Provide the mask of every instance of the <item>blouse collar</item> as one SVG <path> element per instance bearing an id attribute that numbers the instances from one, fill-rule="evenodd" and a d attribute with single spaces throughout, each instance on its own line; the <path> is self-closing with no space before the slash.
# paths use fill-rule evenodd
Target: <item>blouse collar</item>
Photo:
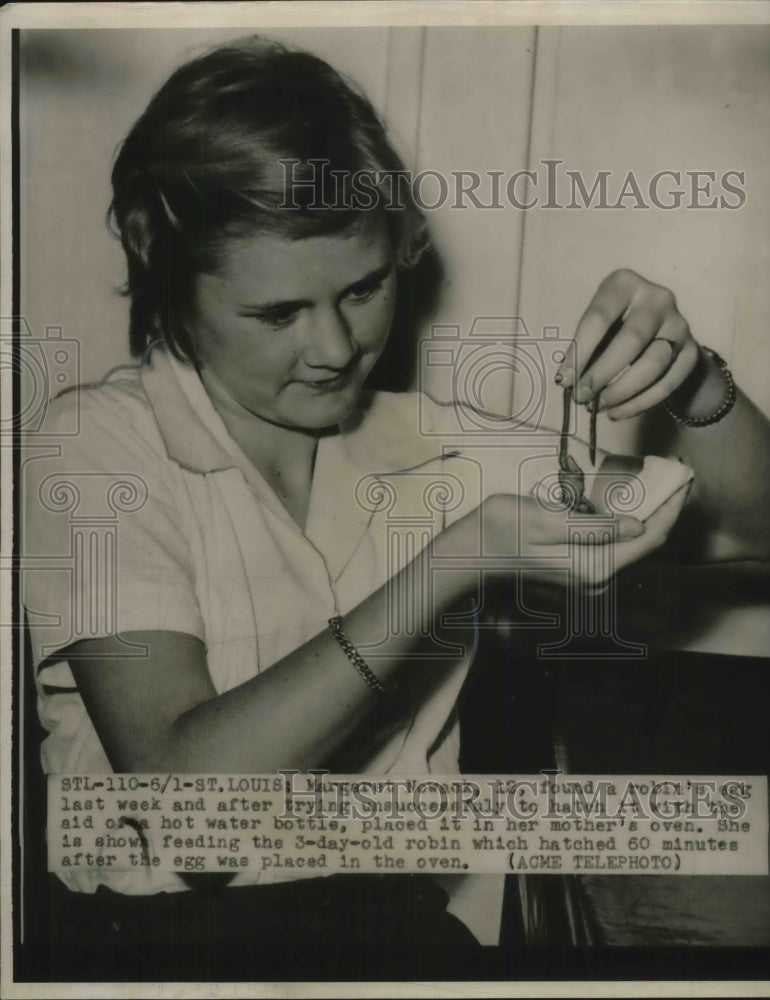
<path id="1" fill-rule="evenodd" d="M 169 458 L 190 471 L 205 473 L 251 464 L 231 436 L 209 397 L 194 367 L 173 357 L 160 341 L 150 346 L 140 366 L 141 383 L 153 410 Z M 435 436 L 421 434 L 419 393 L 396 394 L 365 391 L 355 412 L 339 425 L 339 433 L 322 439 L 323 450 L 342 449 L 347 459 L 364 471 L 385 474 L 412 468 L 443 454 L 440 442 Z"/>

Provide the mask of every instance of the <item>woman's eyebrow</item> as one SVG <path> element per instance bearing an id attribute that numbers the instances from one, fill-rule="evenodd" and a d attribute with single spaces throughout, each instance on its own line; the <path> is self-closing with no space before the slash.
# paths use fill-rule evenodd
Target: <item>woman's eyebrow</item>
<path id="1" fill-rule="evenodd" d="M 312 305 L 312 300 L 306 299 L 291 299 L 287 300 L 277 300 L 258 303 L 243 304 L 239 306 L 239 311 L 259 313 L 268 313 L 272 311 L 286 311 L 297 310 Z M 362 286 L 375 285 L 386 278 L 394 266 L 390 261 L 372 270 L 348 285 L 341 292 L 339 297 L 343 297 L 349 292 Z"/>
<path id="2" fill-rule="evenodd" d="M 310 299 L 295 299 L 293 300 L 282 300 L 268 301 L 261 303 L 257 303 L 243 304 L 238 307 L 239 312 L 250 313 L 268 313 L 274 311 L 285 311 L 296 310 L 313 304 Z"/>
<path id="3" fill-rule="evenodd" d="M 343 295 L 352 290 L 361 286 L 371 285 L 375 285 L 385 279 L 391 271 L 393 267 L 392 262 L 388 262 L 374 269 L 359 279 L 353 282 L 342 291 Z"/>

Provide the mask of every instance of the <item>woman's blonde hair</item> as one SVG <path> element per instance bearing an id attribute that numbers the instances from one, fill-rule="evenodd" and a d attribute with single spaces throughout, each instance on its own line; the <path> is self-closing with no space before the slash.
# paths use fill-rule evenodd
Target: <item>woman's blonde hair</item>
<path id="1" fill-rule="evenodd" d="M 215 273 L 231 241 L 266 232 L 293 239 L 338 233 L 378 221 L 387 225 L 398 266 L 414 264 L 427 244 L 425 220 L 414 201 L 409 184 L 393 184 L 406 171 L 369 99 L 321 58 L 255 36 L 214 49 L 178 68 L 153 98 L 120 147 L 112 171 L 113 196 L 109 211 L 110 224 L 122 241 L 129 272 L 123 292 L 131 298 L 129 343 L 133 355 L 141 357 L 149 343 L 161 336 L 178 359 L 195 362 L 187 324 L 196 274 Z M 363 187 L 349 186 L 352 178 L 363 178 Z"/>

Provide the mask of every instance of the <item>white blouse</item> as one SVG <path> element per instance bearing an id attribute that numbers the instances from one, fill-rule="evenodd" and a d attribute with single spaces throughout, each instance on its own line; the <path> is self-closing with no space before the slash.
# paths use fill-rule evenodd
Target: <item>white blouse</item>
<path id="1" fill-rule="evenodd" d="M 364 395 L 359 409 L 335 434 L 321 438 L 316 459 L 306 528 L 303 533 L 228 433 L 195 372 L 156 345 L 141 364 L 117 368 L 102 381 L 56 399 L 49 420 L 54 448 L 29 448 L 23 464 L 24 520 L 24 596 L 32 643 L 40 719 L 48 734 L 41 748 L 45 773 L 103 773 L 112 771 L 61 652 L 75 640 L 123 633 L 126 657 L 142 655 L 127 633 L 138 630 L 172 630 L 197 636 L 205 645 L 209 670 L 216 692 L 227 691 L 266 669 L 326 627 L 330 616 L 346 613 L 388 580 L 438 531 L 495 492 L 528 493 L 555 472 L 557 436 L 499 422 L 485 428 L 458 406 L 437 404 L 420 393 Z M 467 629 L 467 617 L 450 656 L 438 638 L 423 637 L 431 655 L 414 664 L 413 679 L 345 769 L 348 773 L 451 774 L 458 771 L 459 736 L 454 706 L 473 657 L 475 628 Z M 119 892 L 139 894 L 187 888 L 176 874 L 152 869 L 119 873 L 102 869 L 63 876 L 72 890 L 92 892 L 102 883 Z M 389 613 L 399 620 L 382 621 L 383 638 L 392 627 L 415 628 L 421 616 L 395 593 Z M 280 879 L 278 870 L 239 875 L 232 884 Z M 376 671 L 377 644 L 359 650 Z M 430 578 L 416 592 L 430 601 Z M 585 447 L 576 442 L 578 460 L 586 467 Z M 77 415 L 80 433 L 66 434 Z"/>

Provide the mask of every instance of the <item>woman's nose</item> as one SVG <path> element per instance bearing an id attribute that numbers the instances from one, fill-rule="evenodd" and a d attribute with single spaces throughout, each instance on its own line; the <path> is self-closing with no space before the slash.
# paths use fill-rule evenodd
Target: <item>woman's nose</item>
<path id="1" fill-rule="evenodd" d="M 318 312 L 309 331 L 309 339 L 304 355 L 305 360 L 308 365 L 315 368 L 325 368 L 333 370 L 341 370 L 351 361 L 357 351 L 349 325 L 341 311 L 337 307 Z"/>

